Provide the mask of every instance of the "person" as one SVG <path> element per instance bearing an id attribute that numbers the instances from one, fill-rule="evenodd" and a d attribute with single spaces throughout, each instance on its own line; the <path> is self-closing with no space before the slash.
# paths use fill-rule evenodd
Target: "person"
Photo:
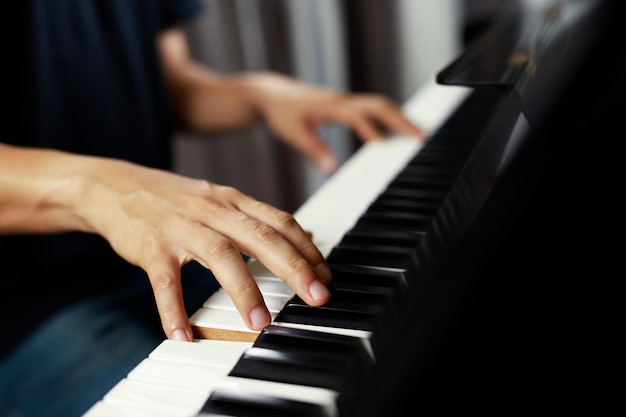
<path id="1" fill-rule="evenodd" d="M 267 123 L 279 139 L 301 152 L 318 168 L 330 174 L 338 165 L 333 153 L 315 133 L 321 123 L 340 123 L 354 130 L 363 141 L 382 139 L 387 129 L 418 137 L 422 134 L 387 97 L 371 94 L 352 94 L 310 84 L 276 72 L 220 74 L 192 59 L 181 23 L 204 10 L 198 0 L 61 0 L 50 2 L 32 0 L 21 16 L 30 20 L 19 27 L 27 36 L 12 38 L 21 53 L 11 58 L 15 78 L 2 80 L 4 85 L 20 80 L 19 89 L 4 89 L 0 99 L 14 107 L 3 114 L 0 141 L 0 257 L 3 267 L 1 282 L 0 416 L 76 416 L 81 415 L 166 338 L 185 341 L 194 340 L 188 317 L 219 287 L 225 288 L 247 326 L 258 331 L 271 322 L 260 292 L 246 266 L 245 257 L 255 257 L 286 282 L 308 304 L 318 306 L 330 300 L 326 285 L 333 279 L 328 266 L 311 238 L 311 231 L 303 230 L 291 214 L 254 199 L 231 187 L 177 174 L 171 170 L 170 140 L 175 131 L 184 130 L 208 137 L 217 132 L 243 129 L 258 123 Z"/>

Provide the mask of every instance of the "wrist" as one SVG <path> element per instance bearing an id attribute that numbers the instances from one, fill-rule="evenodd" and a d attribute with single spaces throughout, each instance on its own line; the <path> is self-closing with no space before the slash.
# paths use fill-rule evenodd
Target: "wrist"
<path id="1" fill-rule="evenodd" d="M 4 159 L 0 157 L 0 187 L 3 191 L 0 197 L 0 233 L 53 233 L 88 229 L 87 225 L 77 215 L 76 209 L 83 189 L 80 170 L 77 166 L 80 158 L 55 150 L 38 150 L 3 145 L 2 151 Z"/>

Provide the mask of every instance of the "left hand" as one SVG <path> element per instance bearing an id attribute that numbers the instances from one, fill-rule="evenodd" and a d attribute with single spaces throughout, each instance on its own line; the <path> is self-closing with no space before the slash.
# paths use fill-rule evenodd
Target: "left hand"
<path id="1" fill-rule="evenodd" d="M 272 130 L 282 141 L 299 151 L 321 170 L 326 173 L 334 171 L 338 164 L 336 157 L 329 148 L 318 135 L 318 128 L 321 124 L 331 122 L 341 124 L 353 130 L 362 141 L 380 140 L 388 135 L 385 131 L 423 138 L 423 132 L 406 118 L 396 104 L 386 97 L 376 94 L 353 94 L 311 85 L 288 77 L 273 73 L 265 73 L 256 76 L 254 84 L 256 93 L 255 100 L 257 107 Z"/>
<path id="2" fill-rule="evenodd" d="M 163 32 L 157 39 L 163 70 L 176 114 L 182 128 L 188 131 L 205 134 L 242 128 L 264 120 L 278 138 L 301 153 L 323 172 L 329 173 L 335 170 L 338 164 L 336 157 L 318 134 L 318 127 L 324 123 L 333 122 L 351 128 L 362 141 L 383 139 L 389 131 L 422 138 L 424 133 L 409 121 L 394 102 L 380 94 L 354 94 L 314 85 L 274 72 L 238 74 L 225 77 L 194 61 L 190 55 L 184 32 L 176 27 Z"/>

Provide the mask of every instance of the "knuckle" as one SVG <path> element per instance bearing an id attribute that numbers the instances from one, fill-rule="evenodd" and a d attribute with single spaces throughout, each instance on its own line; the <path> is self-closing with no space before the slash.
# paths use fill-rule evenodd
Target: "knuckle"
<path id="1" fill-rule="evenodd" d="M 287 266 L 291 274 L 296 274 L 303 271 L 309 271 L 311 268 L 309 263 L 303 258 L 298 258 L 289 261 Z"/>
<path id="2" fill-rule="evenodd" d="M 236 253 L 238 253 L 238 249 L 233 242 L 226 238 L 221 238 L 209 244 L 208 255 L 210 259 L 220 260 L 231 257 Z"/>
<path id="3" fill-rule="evenodd" d="M 158 293 L 171 291 L 176 289 L 177 281 L 171 274 L 162 273 L 153 277 L 151 281 L 154 292 Z"/>
<path id="4" fill-rule="evenodd" d="M 306 242 L 301 249 L 301 253 L 302 253 L 306 256 L 313 257 L 317 255 L 320 255 L 318 247 L 311 241 Z"/>
<path id="5" fill-rule="evenodd" d="M 238 199 L 241 194 L 241 192 L 235 188 L 231 186 L 221 185 L 215 185 L 216 189 L 218 189 L 220 193 L 227 197 L 229 199 Z"/>
<path id="6" fill-rule="evenodd" d="M 209 181 L 204 179 L 196 179 L 195 181 L 195 185 L 202 194 L 209 194 L 215 189 L 215 185 Z"/>
<path id="7" fill-rule="evenodd" d="M 232 295 L 231 297 L 234 299 L 239 299 L 244 298 L 249 294 L 258 292 L 258 287 L 254 280 L 243 280 L 238 282 L 231 287 Z"/>
<path id="8" fill-rule="evenodd" d="M 261 201 L 252 199 L 248 201 L 250 202 L 249 203 L 251 210 L 257 211 L 262 210 L 267 210 L 268 207 L 272 207 Z"/>
<path id="9" fill-rule="evenodd" d="M 253 237 L 256 242 L 263 243 L 273 242 L 281 238 L 280 233 L 276 229 L 269 225 L 265 223 L 261 222 L 257 222 L 253 227 Z"/>
<path id="10" fill-rule="evenodd" d="M 346 111 L 345 117 L 345 121 L 348 125 L 353 126 L 360 124 L 362 122 L 363 118 L 359 111 L 355 110 L 347 112 Z"/>
<path id="11" fill-rule="evenodd" d="M 295 219 L 290 213 L 278 210 L 275 214 L 276 222 L 279 229 L 291 229 L 297 227 L 299 227 L 297 222 Z"/>
<path id="12" fill-rule="evenodd" d="M 200 195 L 204 197 L 208 201 L 215 201 L 216 198 L 225 198 L 229 200 L 235 199 L 239 197 L 240 192 L 235 188 L 231 186 L 216 184 L 206 180 L 197 180 L 199 185 Z"/>
<path id="13" fill-rule="evenodd" d="M 391 102 L 386 96 L 379 93 L 371 93 L 365 96 L 365 98 L 371 102 L 371 103 L 382 106 L 386 106 L 391 104 Z"/>

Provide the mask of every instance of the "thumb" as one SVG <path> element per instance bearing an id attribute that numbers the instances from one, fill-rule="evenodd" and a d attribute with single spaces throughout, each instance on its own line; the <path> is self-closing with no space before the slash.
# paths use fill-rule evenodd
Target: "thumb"
<path id="1" fill-rule="evenodd" d="M 163 330 L 168 338 L 174 340 L 193 341 L 193 334 L 184 305 L 180 275 L 180 267 L 176 261 L 162 259 L 151 263 L 150 267 L 146 270 L 152 287 Z"/>
<path id="2" fill-rule="evenodd" d="M 305 129 L 301 129 L 286 140 L 293 148 L 299 152 L 317 168 L 325 174 L 329 174 L 336 170 L 338 163 L 337 159 L 333 152 L 321 138 L 311 130 Z"/>

